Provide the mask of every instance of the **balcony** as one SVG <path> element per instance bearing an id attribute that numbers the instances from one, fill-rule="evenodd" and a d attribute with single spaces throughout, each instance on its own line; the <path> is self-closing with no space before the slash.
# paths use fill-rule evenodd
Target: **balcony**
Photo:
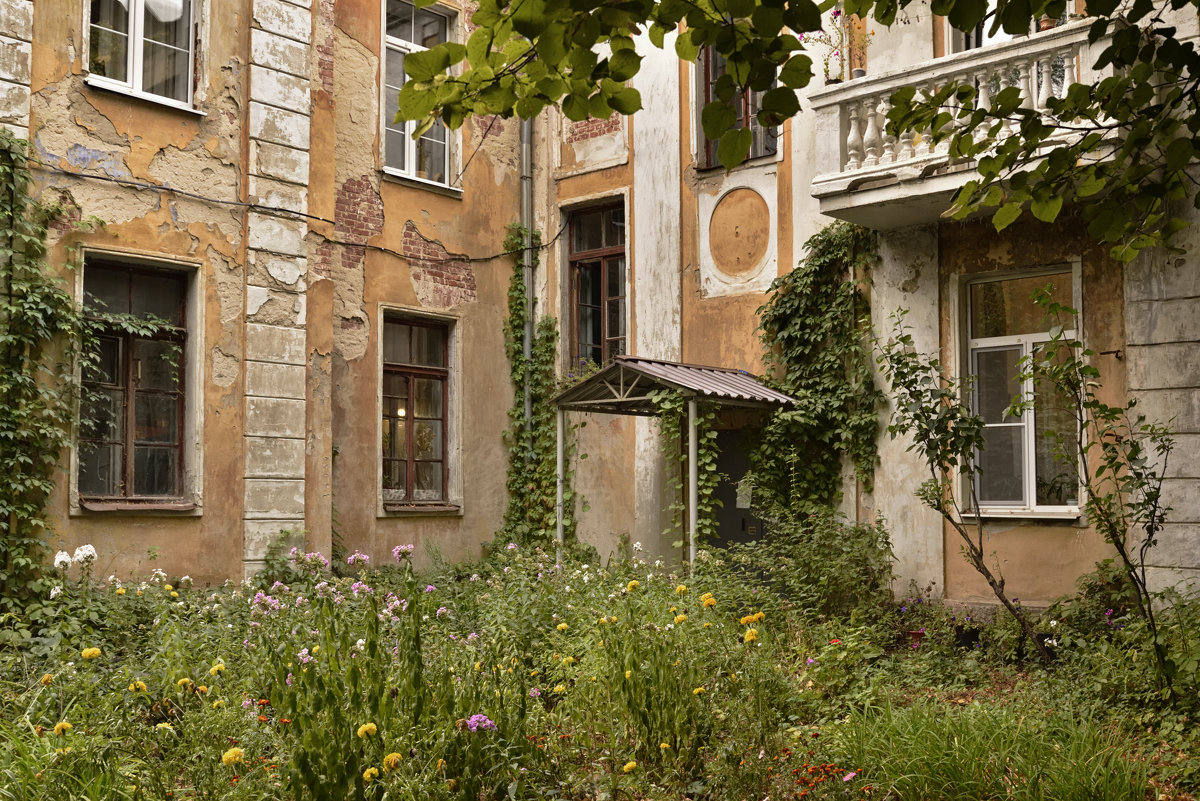
<path id="1" fill-rule="evenodd" d="M 1049 98 L 1062 96 L 1070 83 L 1094 81 L 1090 65 L 1096 62 L 1087 39 L 1090 20 L 1082 19 L 1036 34 L 895 70 L 887 71 L 817 90 L 808 96 L 815 114 L 816 162 L 818 171 L 831 166 L 835 169 L 815 175 L 811 189 L 822 213 L 880 230 L 936 221 L 948 207 L 954 192 L 974 175 L 974 162 L 951 161 L 947 141 L 934 146 L 929 137 L 908 130 L 895 137 L 886 132 L 885 123 L 892 93 L 910 85 L 928 96 L 951 80 L 978 85 L 981 105 L 1004 87 L 1015 86 L 1022 92 L 1022 107 L 1045 113 Z"/>

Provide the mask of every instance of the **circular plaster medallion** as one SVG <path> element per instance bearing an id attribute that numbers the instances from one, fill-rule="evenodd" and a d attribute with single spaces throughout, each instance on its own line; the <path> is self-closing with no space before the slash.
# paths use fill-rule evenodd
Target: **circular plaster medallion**
<path id="1" fill-rule="evenodd" d="M 755 190 L 740 187 L 728 193 L 719 201 L 712 214 L 709 225 L 709 247 L 716 267 L 726 275 L 737 276 L 755 271 L 761 264 L 767 252 L 770 239 L 770 212 L 764 199 Z"/>

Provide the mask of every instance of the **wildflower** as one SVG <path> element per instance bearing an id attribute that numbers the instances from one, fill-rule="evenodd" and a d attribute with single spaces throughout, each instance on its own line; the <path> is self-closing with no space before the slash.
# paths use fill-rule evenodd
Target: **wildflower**
<path id="1" fill-rule="evenodd" d="M 72 562 L 70 554 L 65 551 L 58 551 L 54 558 L 54 568 L 61 570 L 68 570 Z"/>
<path id="2" fill-rule="evenodd" d="M 73 729 L 73 725 L 66 721 L 61 721 L 54 726 L 54 732 L 56 736 L 64 736 Z"/>
<path id="3" fill-rule="evenodd" d="M 223 663 L 218 662 L 213 665 L 208 671 L 210 675 L 215 676 L 219 673 L 225 671 L 226 667 Z"/>
<path id="4" fill-rule="evenodd" d="M 758 639 L 758 633 L 756 628 L 750 628 L 746 630 L 743 636 L 743 640 L 746 644 L 754 641 Z"/>
<path id="5" fill-rule="evenodd" d="M 541 696 L 541 690 L 537 687 L 533 687 L 529 692 L 529 697 L 533 698 L 537 698 Z"/>
<path id="6" fill-rule="evenodd" d="M 1049 622 L 1050 627 L 1057 627 L 1059 621 L 1052 619 Z"/>
<path id="7" fill-rule="evenodd" d="M 706 688 L 702 686 L 696 687 L 693 691 L 693 695 L 696 696 L 702 695 L 706 692 Z"/>
<path id="8" fill-rule="evenodd" d="M 97 558 L 97 553 L 93 545 L 89 544 L 78 546 L 75 551 L 72 558 L 74 562 L 81 563 L 85 565 L 89 564 Z"/>
<path id="9" fill-rule="evenodd" d="M 393 550 L 393 555 L 397 562 L 401 561 L 405 558 L 411 556 L 414 550 L 414 546 L 411 544 L 406 545 L 398 545 Z"/>
<path id="10" fill-rule="evenodd" d="M 841 644 L 841 640 L 836 638 L 830 640 L 830 644 L 837 645 L 837 644 Z"/>
<path id="11" fill-rule="evenodd" d="M 209 688 L 205 685 L 200 685 L 196 687 L 196 691 L 200 694 L 208 694 Z"/>
<path id="12" fill-rule="evenodd" d="M 164 585 L 164 590 L 167 591 L 171 591 L 174 589 L 172 585 L 168 583 Z"/>
<path id="13" fill-rule="evenodd" d="M 161 722 L 155 725 L 155 731 L 165 731 L 169 732 L 174 733 L 174 730 L 170 723 L 165 722 Z"/>
<path id="14" fill-rule="evenodd" d="M 57 597 L 61 594 L 63 590 L 60 585 L 55 585 L 51 590 L 49 596 L 51 600 Z"/>
<path id="15" fill-rule="evenodd" d="M 471 732 L 475 732 L 481 728 L 485 730 L 496 730 L 498 726 L 484 714 L 477 714 L 471 716 L 466 723 L 467 727 Z"/>
<path id="16" fill-rule="evenodd" d="M 214 710 L 224 706 L 224 699 L 218 699 L 213 701 L 211 706 Z"/>
<path id="17" fill-rule="evenodd" d="M 709 628 L 713 625 L 712 624 L 711 622 L 704 622 L 703 624 L 703 628 Z"/>
<path id="18" fill-rule="evenodd" d="M 429 584 L 425 589 L 425 593 L 430 593 L 434 592 L 438 589 L 435 585 Z"/>
<path id="19" fill-rule="evenodd" d="M 553 692 L 557 694 L 561 694 L 565 693 L 566 689 L 566 685 L 560 684 L 555 686 Z"/>
<path id="20" fill-rule="evenodd" d="M 232 747 L 223 753 L 221 759 L 222 765 L 231 766 L 240 763 L 244 761 L 244 749 L 237 747 Z"/>
<path id="21" fill-rule="evenodd" d="M 682 613 L 677 615 L 674 619 L 674 624 L 681 624 L 687 620 L 687 615 Z"/>
<path id="22" fill-rule="evenodd" d="M 857 775 L 857 771 L 851 771 L 843 776 L 842 782 L 849 782 Z"/>
<path id="23" fill-rule="evenodd" d="M 97 647 L 91 647 L 82 650 L 81 655 L 82 659 L 87 660 L 98 658 L 101 654 L 101 649 Z"/>
<path id="24" fill-rule="evenodd" d="M 126 594 L 126 589 L 123 587 L 118 587 L 114 593 L 118 596 L 122 596 Z"/>
<path id="25" fill-rule="evenodd" d="M 636 580 L 630 580 L 626 586 L 626 592 L 632 592 L 640 586 L 640 582 Z"/>
<path id="26" fill-rule="evenodd" d="M 365 565 L 369 563 L 370 557 L 367 555 L 355 550 L 356 551 L 347 558 L 347 564 L 352 566 L 359 564 Z"/>
<path id="27" fill-rule="evenodd" d="M 468 643 L 478 639 L 479 635 L 474 632 L 470 632 L 466 639 Z"/>
<path id="28" fill-rule="evenodd" d="M 401 754 L 395 752 L 391 752 L 384 757 L 383 762 L 384 773 L 396 770 L 400 767 L 402 760 Z"/>
<path id="29" fill-rule="evenodd" d="M 626 670 L 625 673 L 625 677 L 626 679 L 630 679 L 632 675 L 632 670 Z"/>
<path id="30" fill-rule="evenodd" d="M 716 603 L 715 599 L 711 594 L 706 597 L 702 598 L 702 602 L 704 607 L 709 608 L 715 607 Z"/>
<path id="31" fill-rule="evenodd" d="M 372 722 L 369 722 L 359 726 L 356 733 L 358 737 L 364 739 L 369 736 L 377 735 L 377 728 L 376 724 Z"/>
<path id="32" fill-rule="evenodd" d="M 570 626 L 565 622 L 557 624 L 556 629 L 559 631 L 566 631 Z"/>
<path id="33" fill-rule="evenodd" d="M 668 743 L 664 742 L 659 744 L 660 749 L 665 750 L 667 750 L 671 748 L 671 747 Z"/>
<path id="34" fill-rule="evenodd" d="M 40 682 L 43 686 L 49 686 L 53 680 L 53 674 L 47 673 L 41 677 Z"/>
<path id="35" fill-rule="evenodd" d="M 435 615 L 436 618 L 439 618 L 448 612 L 448 608 L 444 606 L 437 608 Z"/>
<path id="36" fill-rule="evenodd" d="M 375 766 L 368 767 L 363 773 L 362 776 L 365 783 L 369 783 L 378 777 L 379 771 Z"/>
<path id="37" fill-rule="evenodd" d="M 506 545 L 506 550 L 516 550 L 518 547 L 516 543 L 515 542 L 511 542 Z"/>
<path id="38" fill-rule="evenodd" d="M 146 683 L 140 680 L 137 680 L 129 684 L 128 688 L 129 692 L 146 692 L 148 689 Z"/>
<path id="39" fill-rule="evenodd" d="M 634 771 L 637 767 L 637 762 L 631 760 L 624 765 L 622 769 L 624 773 L 628 774 Z"/>
<path id="40" fill-rule="evenodd" d="M 180 679 L 176 682 L 177 686 L 185 689 L 191 686 L 193 682 L 190 678 L 185 677 Z"/>
<path id="41" fill-rule="evenodd" d="M 169 595 L 173 598 L 178 598 L 180 594 L 176 591 L 172 591 Z"/>
<path id="42" fill-rule="evenodd" d="M 688 589 L 685 585 L 681 584 L 675 588 L 675 593 L 680 595 L 688 593 Z"/>

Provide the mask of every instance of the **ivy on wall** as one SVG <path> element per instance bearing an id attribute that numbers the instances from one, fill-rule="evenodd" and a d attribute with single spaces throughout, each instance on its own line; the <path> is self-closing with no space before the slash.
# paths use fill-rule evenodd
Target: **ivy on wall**
<path id="1" fill-rule="evenodd" d="M 767 303 L 757 310 L 769 384 L 799 401 L 797 406 L 775 412 L 761 433 L 759 445 L 751 456 L 759 507 L 768 508 L 775 505 L 790 509 L 836 505 L 841 497 L 843 460 L 849 459 L 858 480 L 870 489 L 877 457 L 878 411 L 884 396 L 874 385 L 870 347 L 869 307 L 862 288 L 879 256 L 876 233 L 840 220 L 822 229 L 805 243 L 806 255 L 795 269 L 772 282 Z"/>
<path id="2" fill-rule="evenodd" d="M 514 388 L 514 400 L 509 412 L 510 423 L 504 438 L 508 453 L 507 491 L 508 500 L 499 537 L 522 544 L 550 542 L 556 535 L 556 481 L 557 471 L 556 410 L 552 401 L 559 390 L 555 372 L 557 329 L 554 317 L 543 315 L 534 328 L 529 359 L 524 356 L 523 346 L 527 297 L 523 279 L 524 263 L 522 257 L 525 231 L 520 225 L 511 225 L 504 246 L 506 251 L 517 253 L 508 291 L 508 315 L 504 324 L 505 347 Z M 575 453 L 573 426 L 564 431 L 564 539 L 574 540 L 576 526 L 573 460 Z M 526 426 L 524 389 L 527 378 L 530 386 L 532 417 Z M 532 252 L 536 269 L 540 248 L 540 235 L 534 231 Z"/>
<path id="3" fill-rule="evenodd" d="M 676 537 L 671 547 L 681 547 L 686 540 L 687 527 L 686 520 L 687 501 L 685 483 L 688 467 L 687 438 L 688 400 L 681 392 L 664 390 L 648 393 L 656 409 L 660 430 L 660 440 L 665 463 L 668 467 L 667 485 L 675 500 L 671 503 L 672 525 L 667 534 Z M 697 404 L 697 543 L 712 542 L 716 536 L 716 511 L 722 505 L 716 494 L 721 477 L 717 467 L 718 454 L 716 423 L 719 408 L 714 404 L 702 402 Z M 672 464 L 679 468 L 671 471 Z"/>

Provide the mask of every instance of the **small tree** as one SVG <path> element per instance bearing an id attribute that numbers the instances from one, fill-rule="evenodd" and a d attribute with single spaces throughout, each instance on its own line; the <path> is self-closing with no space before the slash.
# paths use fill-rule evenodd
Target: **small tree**
<path id="1" fill-rule="evenodd" d="M 880 354 L 877 360 L 892 388 L 895 408 L 888 430 L 891 435 L 911 434 L 914 442 L 907 448 L 920 454 L 930 471 L 930 478 L 923 482 L 917 493 L 922 502 L 939 513 L 961 537 L 965 558 L 986 581 L 999 601 L 1015 619 L 1025 639 L 1032 642 L 1041 660 L 1047 663 L 1051 657 L 1044 643 L 1034 636 L 1033 626 L 1024 611 L 1006 595 L 1004 578 L 988 567 L 984 545 L 983 517 L 976 515 L 973 526 L 964 522 L 963 508 L 953 488 L 954 477 L 959 475 L 963 499 L 968 510 L 977 510 L 976 480 L 979 470 L 975 457 L 983 446 L 983 418 L 971 412 L 965 401 L 972 388 L 970 378 L 956 379 L 948 376 L 937 358 L 916 352 L 909 327 L 904 324 L 904 310 L 893 314 L 893 335 L 887 342 L 877 342 Z"/>

